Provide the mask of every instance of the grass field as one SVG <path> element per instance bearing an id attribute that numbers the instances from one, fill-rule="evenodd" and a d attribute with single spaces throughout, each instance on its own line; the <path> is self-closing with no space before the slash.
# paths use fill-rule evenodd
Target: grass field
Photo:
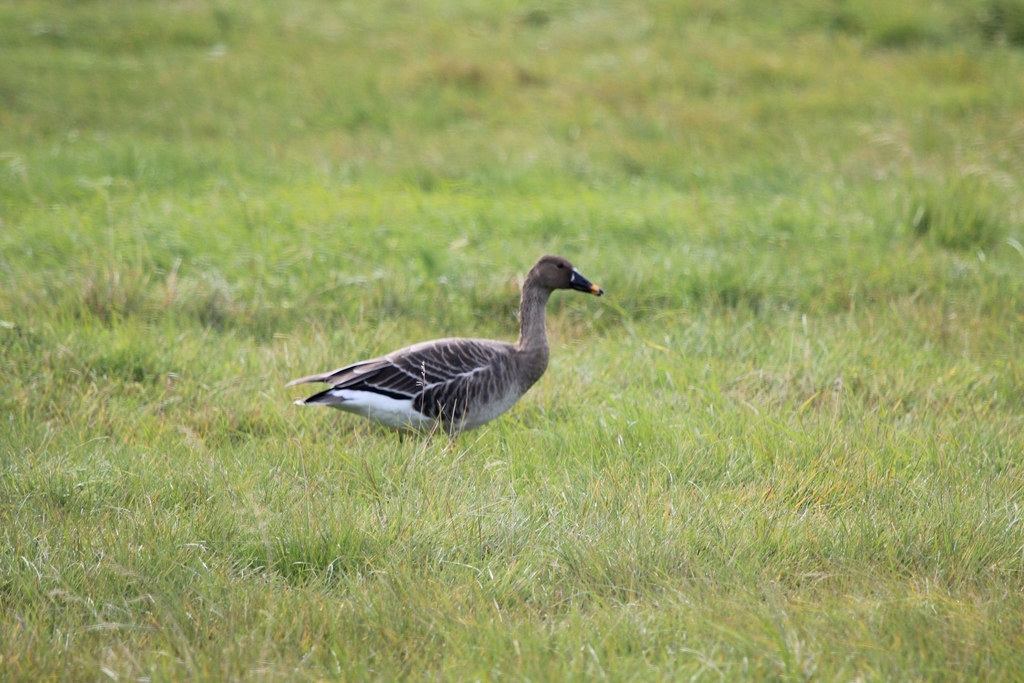
<path id="1" fill-rule="evenodd" d="M 1018 1 L 724 0 L 529 3 L 471 0 L 441 2 L 0 0 L 0 681 L 333 680 L 443 680 L 1024 681 L 1024 5 Z M 515 338 L 519 281 L 541 253 L 562 253 L 607 292 L 602 299 L 556 292 L 548 312 L 553 358 L 546 376 L 507 416 L 456 439 L 400 436 L 336 411 L 295 407 L 285 381 L 440 335 Z"/>

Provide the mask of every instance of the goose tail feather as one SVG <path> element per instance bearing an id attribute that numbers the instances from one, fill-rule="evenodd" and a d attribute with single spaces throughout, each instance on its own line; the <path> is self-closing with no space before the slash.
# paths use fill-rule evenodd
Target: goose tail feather
<path id="1" fill-rule="evenodd" d="M 318 393 L 303 399 L 299 399 L 294 402 L 297 405 L 337 405 L 346 402 L 347 399 L 343 398 L 332 388 Z"/>

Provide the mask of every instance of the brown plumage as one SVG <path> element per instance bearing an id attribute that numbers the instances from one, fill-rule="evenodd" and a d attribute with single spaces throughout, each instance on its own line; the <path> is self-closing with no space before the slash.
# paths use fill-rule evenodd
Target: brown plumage
<path id="1" fill-rule="evenodd" d="M 547 366 L 549 352 L 545 324 L 546 303 L 554 289 L 575 289 L 600 296 L 604 291 L 589 282 L 565 258 L 548 255 L 538 260 L 527 275 L 521 294 L 519 339 L 515 344 L 487 339 L 448 338 L 425 342 L 404 348 L 381 357 L 356 363 L 337 370 L 293 380 L 285 386 L 317 382 L 329 384 L 330 388 L 296 403 L 302 405 L 321 404 L 358 414 L 390 427 L 405 429 L 429 428 L 439 423 L 450 433 L 475 428 L 503 414 L 542 376 Z"/>

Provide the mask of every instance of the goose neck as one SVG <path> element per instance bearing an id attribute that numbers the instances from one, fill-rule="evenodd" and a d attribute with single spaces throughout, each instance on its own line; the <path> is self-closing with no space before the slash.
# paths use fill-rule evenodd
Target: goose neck
<path id="1" fill-rule="evenodd" d="M 546 306 L 551 293 L 549 289 L 537 285 L 529 279 L 523 286 L 520 308 L 520 333 L 517 345 L 520 349 L 527 350 L 542 349 L 546 350 L 548 346 L 545 321 Z"/>

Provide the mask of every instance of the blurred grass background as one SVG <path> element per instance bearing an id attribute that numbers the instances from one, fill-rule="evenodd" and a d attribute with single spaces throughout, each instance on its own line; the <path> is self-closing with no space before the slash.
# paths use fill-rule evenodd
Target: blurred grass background
<path id="1" fill-rule="evenodd" d="M 1024 309 L 1024 5 L 1016 0 L 887 3 L 873 0 L 631 2 L 164 2 L 0 2 L 0 678 L 7 680 L 205 680 L 436 679 L 1019 680 L 1024 674 L 1024 528 L 1021 524 L 1024 376 L 1019 358 Z M 553 350 L 550 372 L 509 415 L 454 442 L 394 436 L 347 415 L 294 408 L 284 381 L 439 335 L 515 337 L 519 279 L 544 252 L 562 253 L 608 292 L 602 300 L 556 294 L 548 311 Z"/>

